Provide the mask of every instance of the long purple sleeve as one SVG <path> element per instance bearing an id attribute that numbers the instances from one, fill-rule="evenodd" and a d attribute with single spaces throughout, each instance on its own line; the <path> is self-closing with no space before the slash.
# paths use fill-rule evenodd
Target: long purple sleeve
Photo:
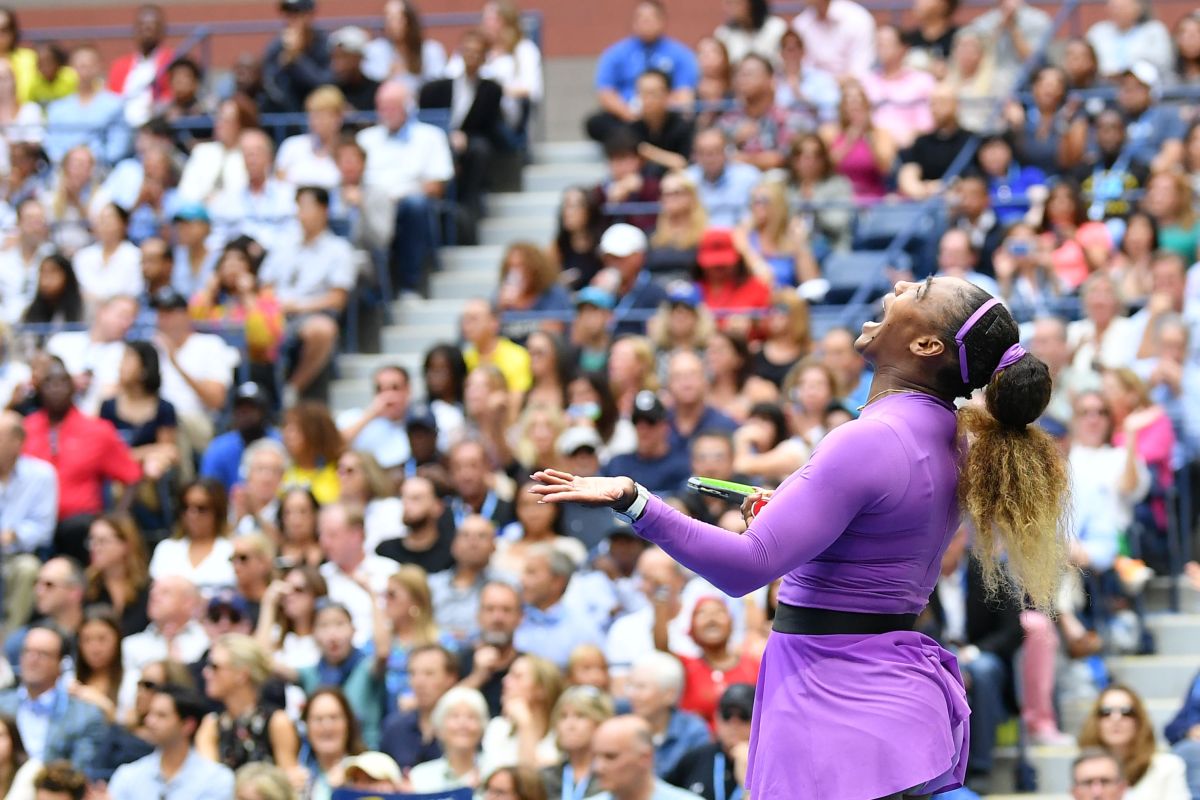
<path id="1" fill-rule="evenodd" d="M 655 497 L 634 527 L 638 533 L 730 595 L 740 596 L 787 574 L 780 598 L 786 602 L 818 602 L 823 607 L 876 611 L 909 611 L 923 607 L 936 578 L 936 559 L 957 524 L 954 414 L 939 404 L 930 406 L 896 400 L 883 409 L 835 429 L 821 442 L 806 465 L 786 479 L 748 529 L 741 535 L 689 518 Z"/>

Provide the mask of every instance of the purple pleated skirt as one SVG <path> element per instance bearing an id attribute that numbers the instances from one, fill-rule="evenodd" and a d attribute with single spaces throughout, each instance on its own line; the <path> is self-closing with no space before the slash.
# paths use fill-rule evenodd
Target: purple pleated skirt
<path id="1" fill-rule="evenodd" d="M 878 635 L 794 635 L 772 632 L 762 658 L 755 699 L 747 783 L 752 800 L 799 798 L 829 800 L 869 800 L 914 789 L 914 794 L 929 794 L 962 786 L 966 774 L 970 711 L 956 658 L 927 636 L 908 630 Z"/>

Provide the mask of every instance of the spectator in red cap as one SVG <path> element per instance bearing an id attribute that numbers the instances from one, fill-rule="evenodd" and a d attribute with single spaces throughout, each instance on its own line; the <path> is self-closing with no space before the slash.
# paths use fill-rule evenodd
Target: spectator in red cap
<path id="1" fill-rule="evenodd" d="M 743 255 L 737 248 L 732 231 L 725 229 L 709 229 L 701 239 L 696 258 L 698 273 L 696 277 L 705 305 L 719 317 L 719 327 L 749 328 L 751 323 L 742 316 L 745 312 L 758 312 L 770 306 L 770 288 L 758 278 L 751 275 Z"/>

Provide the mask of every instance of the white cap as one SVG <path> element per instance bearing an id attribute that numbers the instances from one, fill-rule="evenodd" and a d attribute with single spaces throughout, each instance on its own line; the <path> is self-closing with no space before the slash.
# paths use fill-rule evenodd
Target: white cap
<path id="1" fill-rule="evenodd" d="M 572 455 L 582 447 L 587 446 L 598 452 L 602 446 L 602 440 L 595 429 L 585 425 L 578 425 L 567 428 L 556 440 L 556 448 L 559 454 L 566 456 Z"/>
<path id="2" fill-rule="evenodd" d="M 369 36 L 364 29 L 354 26 L 347 26 L 338 29 L 331 34 L 329 40 L 331 46 L 338 46 L 350 53 L 363 54 L 369 41 Z"/>
<path id="3" fill-rule="evenodd" d="M 646 250 L 648 244 L 646 235 L 641 229 L 626 223 L 618 223 L 611 226 L 605 231 L 600 240 L 599 247 L 601 254 L 623 258 Z"/>
<path id="4" fill-rule="evenodd" d="M 395 760 L 385 753 L 374 751 L 367 751 L 357 755 L 345 758 L 342 762 L 343 772 L 348 772 L 352 769 L 356 769 L 364 773 L 374 780 L 379 781 L 386 780 L 398 784 L 403 780 L 401 771 Z"/>
<path id="5" fill-rule="evenodd" d="M 1159 71 L 1155 65 L 1148 61 L 1144 60 L 1138 60 L 1123 71 L 1122 75 L 1131 75 L 1138 79 L 1141 83 L 1151 89 L 1157 88 L 1160 76 Z"/>

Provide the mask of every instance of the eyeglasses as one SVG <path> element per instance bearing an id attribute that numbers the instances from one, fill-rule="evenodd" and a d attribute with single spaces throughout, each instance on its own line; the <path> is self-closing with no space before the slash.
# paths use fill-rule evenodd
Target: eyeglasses
<path id="1" fill-rule="evenodd" d="M 41 659 L 53 660 L 57 660 L 61 658 L 61 654 L 58 652 L 26 647 L 22 647 L 21 654 L 22 657 L 33 657 Z"/>
<path id="2" fill-rule="evenodd" d="M 723 721 L 729 722 L 735 719 L 746 724 L 751 721 L 751 713 L 745 709 L 737 708 L 728 708 L 720 710 L 720 715 Z"/>
<path id="3" fill-rule="evenodd" d="M 388 385 L 375 385 L 375 393 L 380 393 L 390 391 L 402 391 L 405 387 L 399 384 L 392 384 Z"/>
<path id="4" fill-rule="evenodd" d="M 1135 716 L 1135 711 L 1133 707 L 1129 706 L 1101 706 L 1096 715 L 1101 718 L 1105 718 L 1113 716 L 1119 716 L 1125 718 L 1131 718 Z"/>
<path id="5" fill-rule="evenodd" d="M 215 624 L 223 621 L 227 621 L 232 624 L 239 624 L 243 618 L 242 614 L 232 609 L 217 609 L 207 614 L 207 618 L 210 622 Z M 220 669 L 214 665 L 214 669 Z"/>
<path id="6" fill-rule="evenodd" d="M 160 688 L 160 684 L 157 682 L 143 679 L 138 681 L 137 685 L 138 689 L 152 692 L 156 691 Z"/>

